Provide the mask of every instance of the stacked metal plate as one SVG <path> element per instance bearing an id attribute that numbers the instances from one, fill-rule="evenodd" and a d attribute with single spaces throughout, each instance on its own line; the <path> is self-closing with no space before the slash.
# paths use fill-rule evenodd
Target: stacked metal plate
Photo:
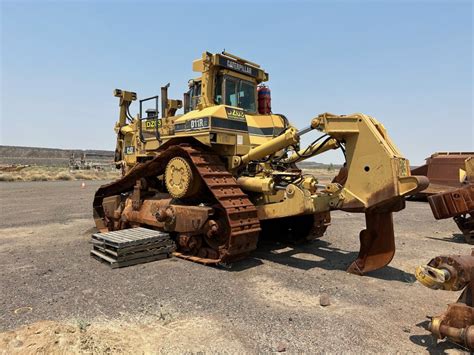
<path id="1" fill-rule="evenodd" d="M 113 268 L 128 266 L 167 258 L 175 249 L 175 244 L 168 234 L 163 232 L 140 227 L 110 232 L 93 234 L 91 241 L 93 245 L 91 252 L 91 256 L 103 262 L 107 263 Z"/>

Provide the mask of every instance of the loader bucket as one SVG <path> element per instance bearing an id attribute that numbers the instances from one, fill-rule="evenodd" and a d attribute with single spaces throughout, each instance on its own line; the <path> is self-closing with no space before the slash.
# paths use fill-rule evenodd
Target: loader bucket
<path id="1" fill-rule="evenodd" d="M 347 272 L 359 275 L 363 275 L 368 272 L 379 269 L 389 264 L 393 257 L 395 252 L 394 232 L 393 223 L 392 212 L 384 212 L 380 213 L 372 212 L 366 212 L 366 229 L 362 230 L 359 235 L 360 241 L 360 249 L 357 259 L 348 267 Z"/>

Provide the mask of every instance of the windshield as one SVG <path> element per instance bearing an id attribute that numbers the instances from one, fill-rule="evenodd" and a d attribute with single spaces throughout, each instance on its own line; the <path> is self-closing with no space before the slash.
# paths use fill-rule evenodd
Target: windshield
<path id="1" fill-rule="evenodd" d="M 216 83 L 215 102 L 218 104 L 223 104 L 241 108 L 249 112 L 256 112 L 256 91 L 255 84 L 251 83 L 251 82 L 228 76 L 223 77 L 219 76 Z M 222 95 L 222 90 L 223 88 L 224 95 Z"/>
<path id="2" fill-rule="evenodd" d="M 238 106 L 242 108 L 247 111 L 254 112 L 256 112 L 255 91 L 255 87 L 252 83 L 243 81 L 240 81 L 240 88 L 238 92 L 238 99 L 239 101 Z"/>

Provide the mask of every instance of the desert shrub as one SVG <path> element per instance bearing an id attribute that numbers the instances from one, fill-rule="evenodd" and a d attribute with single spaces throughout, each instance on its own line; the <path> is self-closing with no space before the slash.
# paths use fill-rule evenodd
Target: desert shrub
<path id="1" fill-rule="evenodd" d="M 76 172 L 78 173 L 74 173 L 74 178 L 77 180 L 92 180 L 94 179 L 94 175 L 89 174 L 91 173 L 81 172 Z"/>
<path id="2" fill-rule="evenodd" d="M 62 180 L 66 181 L 74 179 L 73 178 L 69 173 L 65 172 L 60 172 L 54 176 L 54 180 Z"/>
<path id="3" fill-rule="evenodd" d="M 4 174 L 0 174 L 0 181 L 5 181 L 3 182 L 10 181 L 14 181 L 14 178 L 12 174 L 2 173 Z"/>
<path id="4" fill-rule="evenodd" d="M 44 174 L 32 174 L 29 178 L 29 180 L 34 181 L 48 181 L 48 176 Z"/>
<path id="5" fill-rule="evenodd" d="M 62 167 L 29 166 L 19 171 L 11 172 L 4 172 L 0 173 L 0 181 L 8 182 L 13 181 L 42 181 L 61 180 L 65 181 L 74 180 L 116 180 L 120 175 L 120 170 L 102 170 L 98 171 L 94 170 L 79 170 L 69 171 L 69 169 Z"/>

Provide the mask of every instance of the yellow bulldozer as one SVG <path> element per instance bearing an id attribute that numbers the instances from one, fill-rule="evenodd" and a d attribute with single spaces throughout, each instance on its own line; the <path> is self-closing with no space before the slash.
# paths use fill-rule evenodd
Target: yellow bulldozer
<path id="1" fill-rule="evenodd" d="M 426 188 L 428 181 L 425 177 L 411 176 L 408 160 L 403 157 L 389 137 L 383 125 L 374 118 L 364 114 L 339 115 L 323 113 L 308 121 L 309 126 L 298 131 L 283 114 L 272 114 L 269 90 L 264 84 L 270 76 L 257 64 L 226 52 L 213 54 L 205 51 L 200 59 L 193 61 L 193 70 L 201 75 L 189 82 L 189 89 L 181 100 L 168 99 L 168 85 L 161 88 L 161 95 L 139 100 L 139 113 L 133 117 L 130 113 L 130 104 L 137 99 L 136 93 L 117 89 L 113 94 L 120 99 L 120 115 L 115 127 L 117 135 L 115 162 L 124 175 L 120 179 L 97 189 L 93 204 L 95 224 L 101 232 L 141 227 L 167 232 L 177 245 L 176 256 L 204 264 L 225 264 L 240 260 L 256 249 L 260 234 L 286 235 L 294 241 L 308 241 L 322 236 L 330 222 L 330 210 L 340 210 L 365 214 L 366 228 L 360 232 L 360 250 L 357 258 L 347 270 L 360 275 L 387 265 L 393 257 L 395 250 L 392 213 L 404 209 L 404 196 Z M 322 184 L 313 176 L 305 174 L 295 164 L 332 149 L 341 149 L 347 161 L 332 183 Z M 300 147 L 300 137 L 313 131 L 323 133 L 306 147 Z M 183 107 L 184 114 L 176 114 Z"/>

